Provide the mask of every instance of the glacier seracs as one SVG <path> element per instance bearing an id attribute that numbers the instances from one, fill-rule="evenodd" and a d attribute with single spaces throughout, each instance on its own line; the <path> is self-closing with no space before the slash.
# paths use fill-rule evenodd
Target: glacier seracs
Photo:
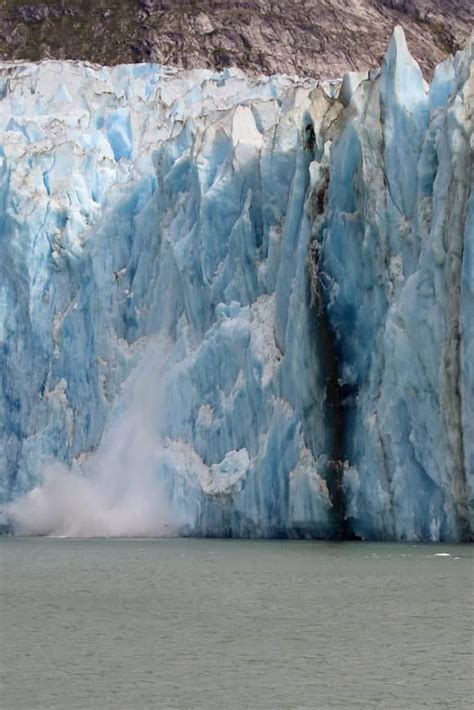
<path id="1" fill-rule="evenodd" d="M 353 535 L 371 539 L 456 540 L 472 536 L 474 485 L 474 209 L 472 192 L 473 108 L 472 46 L 439 66 L 429 88 L 396 29 L 380 72 L 327 83 L 280 76 L 251 80 L 237 70 L 180 72 L 152 64 L 103 68 L 77 63 L 3 64 L 0 68 L 0 193 L 1 197 L 0 358 L 0 482 L 5 518 L 18 532 L 69 535 L 205 535 L 327 537 Z"/>
<path id="2" fill-rule="evenodd" d="M 468 539 L 472 530 L 473 477 L 472 398 L 472 346 L 469 335 L 474 317 L 471 277 L 465 275 L 473 240 L 473 98 L 472 47 L 438 67 L 431 89 L 427 92 L 419 68 L 409 55 L 401 29 L 395 30 L 379 78 L 361 85 L 350 103 L 351 114 L 331 148 L 327 205 L 315 228 L 320 267 L 328 281 L 325 300 L 339 356 L 341 383 L 349 393 L 346 409 L 347 426 L 345 455 L 351 464 L 345 475 L 346 512 L 352 519 L 352 529 L 364 537 L 407 539 Z"/>

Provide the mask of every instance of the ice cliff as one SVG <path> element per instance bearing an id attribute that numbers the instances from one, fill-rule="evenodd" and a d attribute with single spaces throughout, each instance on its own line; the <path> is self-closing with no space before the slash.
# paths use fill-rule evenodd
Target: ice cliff
<path id="1" fill-rule="evenodd" d="M 320 82 L 280 76 L 253 80 L 236 70 L 177 72 L 154 64 L 110 68 L 65 62 L 0 65 L 0 484 L 4 521 L 19 532 L 68 535 L 138 535 L 175 534 L 312 537 L 357 536 L 370 539 L 455 540 L 471 538 L 474 525 L 474 245 L 472 46 L 440 65 L 429 88 L 397 28 L 380 71 L 368 76 L 349 74 L 340 82 Z"/>

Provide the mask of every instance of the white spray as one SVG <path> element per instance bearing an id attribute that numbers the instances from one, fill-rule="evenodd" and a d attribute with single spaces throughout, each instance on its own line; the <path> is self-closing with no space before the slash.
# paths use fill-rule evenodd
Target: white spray
<path id="1" fill-rule="evenodd" d="M 99 448 L 84 461 L 70 469 L 57 462 L 47 466 L 43 472 L 41 484 L 16 501 L 6 506 L 16 534 L 76 537 L 111 536 L 167 536 L 176 534 L 184 521 L 172 509 L 159 476 L 162 447 L 159 434 L 166 370 L 171 354 L 171 344 L 161 341 L 148 347 L 139 364 L 128 379 L 115 408 L 109 428 L 105 431 Z"/>

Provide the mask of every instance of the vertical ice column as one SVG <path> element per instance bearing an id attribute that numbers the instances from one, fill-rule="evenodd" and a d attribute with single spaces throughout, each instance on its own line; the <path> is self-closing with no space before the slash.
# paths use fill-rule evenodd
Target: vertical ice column
<path id="1" fill-rule="evenodd" d="M 350 464 L 345 473 L 346 506 L 352 528 L 363 537 L 409 539 L 456 539 L 468 537 L 466 477 L 473 476 L 465 462 L 466 403 L 472 390 L 465 355 L 469 330 L 462 327 L 470 296 L 468 266 L 463 262 L 465 246 L 469 257 L 472 168 L 472 127 L 464 99 L 470 92 L 470 50 L 459 56 L 453 64 L 439 70 L 429 96 L 418 67 L 408 52 L 401 28 L 395 31 L 378 78 L 360 83 L 343 115 L 341 133 L 332 146 L 329 162 L 329 187 L 326 211 L 315 226 L 328 317 L 335 334 L 343 388 L 349 393 L 345 414 L 347 421 L 346 455 Z"/>

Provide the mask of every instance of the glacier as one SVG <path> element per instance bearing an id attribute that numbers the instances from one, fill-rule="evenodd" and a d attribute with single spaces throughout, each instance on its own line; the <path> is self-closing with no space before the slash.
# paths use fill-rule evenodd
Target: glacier
<path id="1" fill-rule="evenodd" d="M 470 540 L 474 529 L 474 346 L 473 45 L 440 64 L 429 87 L 408 51 L 402 29 L 396 27 L 381 69 L 326 82 L 283 76 L 248 78 L 238 69 L 179 71 L 157 65 L 99 67 L 77 62 L 6 63 L 0 64 L 0 501 L 4 526 L 21 534 L 87 535 L 183 535 L 411 540 Z"/>

